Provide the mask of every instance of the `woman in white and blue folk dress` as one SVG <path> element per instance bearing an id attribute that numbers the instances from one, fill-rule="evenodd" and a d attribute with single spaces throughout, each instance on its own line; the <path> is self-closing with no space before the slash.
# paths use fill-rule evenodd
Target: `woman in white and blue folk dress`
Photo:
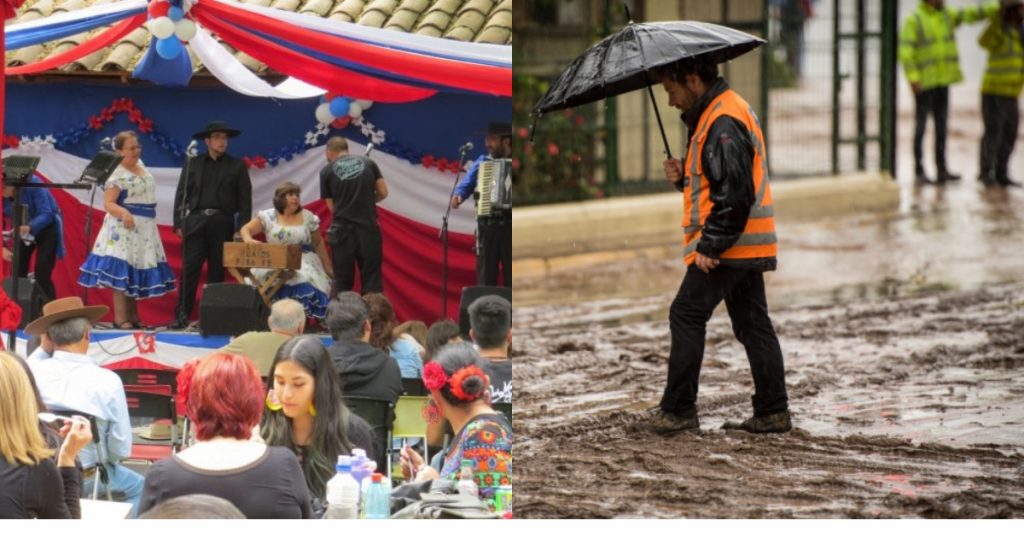
<path id="1" fill-rule="evenodd" d="M 308 317 L 324 320 L 329 299 L 330 286 L 333 279 L 332 266 L 320 232 L 320 219 L 312 212 L 302 207 L 300 198 L 301 190 L 297 184 L 286 181 L 276 187 L 273 199 L 273 207 L 259 211 L 240 231 L 241 239 L 247 243 L 260 243 L 252 237 L 263 232 L 268 243 L 301 245 L 303 251 L 301 267 L 275 294 L 274 300 L 288 298 L 301 302 Z M 254 275 L 261 280 L 269 270 L 265 269 L 252 269 Z"/>
<path id="2" fill-rule="evenodd" d="M 161 296 L 175 290 L 175 277 L 168 263 L 156 223 L 156 182 L 141 160 L 141 147 L 137 135 L 131 131 L 123 131 L 114 138 L 114 149 L 124 157 L 121 163 L 104 185 L 104 207 L 107 213 L 91 252 L 80 269 L 79 284 L 88 287 L 113 289 L 115 329 L 137 329 L 143 327 L 137 308 L 137 300 Z"/>

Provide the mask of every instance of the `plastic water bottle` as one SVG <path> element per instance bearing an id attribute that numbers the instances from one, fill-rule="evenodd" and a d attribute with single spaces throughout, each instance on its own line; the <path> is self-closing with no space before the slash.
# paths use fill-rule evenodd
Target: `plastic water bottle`
<path id="1" fill-rule="evenodd" d="M 359 484 L 351 474 L 351 459 L 347 456 L 339 456 L 336 467 L 337 473 L 326 485 L 326 500 L 328 505 L 325 516 L 326 519 L 358 519 Z"/>
<path id="2" fill-rule="evenodd" d="M 376 467 L 375 462 L 367 458 L 365 450 L 357 448 L 352 450 L 351 463 L 351 472 L 357 483 L 361 484 L 372 474 Z"/>
<path id="3" fill-rule="evenodd" d="M 458 493 L 462 495 L 471 496 L 475 498 L 479 496 L 479 489 L 473 478 L 473 461 L 465 459 L 461 461 L 459 479 L 456 486 Z"/>
<path id="4" fill-rule="evenodd" d="M 390 516 L 390 485 L 382 474 L 375 473 L 371 476 L 369 486 L 366 491 L 365 514 L 365 519 L 388 519 Z"/>

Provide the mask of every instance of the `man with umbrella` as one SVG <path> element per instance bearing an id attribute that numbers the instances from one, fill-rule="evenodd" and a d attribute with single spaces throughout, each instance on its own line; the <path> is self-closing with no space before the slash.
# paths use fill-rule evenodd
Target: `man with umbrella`
<path id="1" fill-rule="evenodd" d="M 791 429 L 781 349 L 767 311 L 763 272 L 776 269 L 777 245 L 763 134 L 751 107 L 719 76 L 715 62 L 698 58 L 663 68 L 659 72 L 671 105 L 681 110 L 691 138 L 685 164 L 676 158 L 664 161 L 665 177 L 684 194 L 685 263 L 688 269 L 668 315 L 672 337 L 667 384 L 660 405 L 660 413 L 645 424 L 646 428 L 660 434 L 699 428 L 696 400 L 700 368 L 703 356 L 706 324 L 718 304 L 724 299 L 733 325 L 734 333 L 745 347 L 754 380 L 753 417 L 741 423 L 727 422 L 723 427 L 756 433 L 785 432 Z"/>
<path id="2" fill-rule="evenodd" d="M 753 417 L 743 422 L 728 422 L 722 427 L 757 433 L 782 433 L 792 429 L 781 349 L 767 312 L 763 272 L 776 269 L 777 245 L 763 134 L 752 108 L 718 74 L 718 65 L 764 44 L 761 39 L 727 27 L 691 21 L 636 24 L 631 21 L 624 29 L 600 41 L 571 63 L 534 108 L 537 115 L 639 89 L 660 82 L 668 92 L 670 105 L 681 110 L 690 135 L 685 162 L 673 158 L 662 128 L 662 136 L 668 158 L 664 163 L 665 177 L 683 194 L 684 262 L 688 269 L 669 313 L 671 341 L 667 384 L 656 415 L 635 426 L 661 435 L 699 428 L 696 402 L 707 320 L 724 299 L 737 337 L 745 347 L 754 380 Z"/>

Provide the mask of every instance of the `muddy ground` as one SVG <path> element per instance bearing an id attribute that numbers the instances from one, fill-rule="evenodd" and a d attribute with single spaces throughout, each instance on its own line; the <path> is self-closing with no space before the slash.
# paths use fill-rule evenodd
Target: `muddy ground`
<path id="1" fill-rule="evenodd" d="M 718 311 L 709 324 L 699 400 L 702 431 L 665 438 L 631 431 L 629 425 L 650 414 L 664 385 L 669 344 L 666 316 L 671 295 L 606 300 L 559 306 L 516 306 L 515 317 L 517 515 L 529 518 L 686 517 L 692 518 L 777 517 L 1024 517 L 1024 285 L 991 285 L 968 291 L 918 291 L 911 296 L 775 308 L 772 314 L 784 352 L 795 430 L 789 434 L 760 436 L 719 430 L 725 419 L 747 416 L 753 389 L 743 348 L 735 341 L 725 311 Z"/>

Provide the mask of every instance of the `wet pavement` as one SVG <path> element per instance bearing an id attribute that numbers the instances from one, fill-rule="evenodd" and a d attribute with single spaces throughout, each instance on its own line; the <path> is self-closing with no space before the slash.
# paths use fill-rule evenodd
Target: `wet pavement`
<path id="1" fill-rule="evenodd" d="M 1024 255 L 1024 189 L 984 189 L 973 177 L 979 129 L 955 128 L 980 123 L 975 110 L 962 106 L 953 110 L 949 160 L 965 179 L 945 186 L 915 187 L 909 180 L 907 151 L 901 152 L 901 205 L 894 213 L 844 216 L 810 223 L 779 222 L 779 271 L 767 275 L 770 311 L 784 351 L 795 430 L 790 434 L 761 436 L 719 430 L 725 420 L 746 417 L 753 388 L 744 352 L 733 335 L 723 307 L 709 322 L 699 397 L 702 431 L 664 438 L 631 430 L 649 415 L 664 386 L 669 348 L 667 310 L 682 277 L 681 246 L 650 248 L 619 259 L 537 278 L 515 278 L 517 510 L 525 517 L 1024 517 Z M 909 112 L 900 112 L 901 149 L 909 148 Z M 1012 170 L 1024 177 L 1024 147 L 1018 146 Z"/>

